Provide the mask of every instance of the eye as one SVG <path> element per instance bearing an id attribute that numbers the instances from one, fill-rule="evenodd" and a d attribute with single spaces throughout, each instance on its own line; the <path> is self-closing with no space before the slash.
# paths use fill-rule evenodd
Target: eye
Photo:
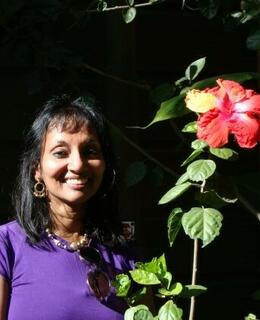
<path id="1" fill-rule="evenodd" d="M 98 148 L 94 147 L 89 147 L 85 148 L 83 152 L 84 156 L 90 158 L 94 158 L 101 154 L 101 152 Z"/>
<path id="2" fill-rule="evenodd" d="M 57 158 L 65 158 L 68 154 L 66 150 L 60 149 L 62 150 L 57 150 L 53 152 L 53 156 Z"/>

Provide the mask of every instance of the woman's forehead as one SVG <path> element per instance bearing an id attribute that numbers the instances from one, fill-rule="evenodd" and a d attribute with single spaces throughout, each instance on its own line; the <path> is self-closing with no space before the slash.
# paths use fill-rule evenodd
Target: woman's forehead
<path id="1" fill-rule="evenodd" d="M 60 117 L 55 117 L 49 124 L 47 130 L 47 132 L 55 128 L 60 131 L 68 132 L 73 133 L 78 132 L 82 130 L 93 130 L 93 126 L 90 121 L 89 119 L 83 118 L 79 118 L 75 116 L 71 116 L 67 117 L 64 116 Z"/>

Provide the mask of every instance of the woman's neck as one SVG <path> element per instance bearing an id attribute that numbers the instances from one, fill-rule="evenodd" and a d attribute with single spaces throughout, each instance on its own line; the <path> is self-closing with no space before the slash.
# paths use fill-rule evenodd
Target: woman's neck
<path id="1" fill-rule="evenodd" d="M 50 213 L 49 211 L 50 219 L 50 225 L 49 227 L 52 232 L 58 236 L 66 240 L 71 242 L 76 241 L 84 234 L 83 217 L 83 213 L 79 211 L 69 207 L 58 207 L 50 206 Z"/>

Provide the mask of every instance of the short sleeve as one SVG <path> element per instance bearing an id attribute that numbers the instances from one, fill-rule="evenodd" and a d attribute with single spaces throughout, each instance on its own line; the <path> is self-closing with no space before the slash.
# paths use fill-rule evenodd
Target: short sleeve
<path id="1" fill-rule="evenodd" d="M 0 275 L 9 280 L 11 279 L 11 265 L 12 257 L 10 245 L 8 245 L 7 237 L 6 237 L 2 231 L 0 231 Z"/>

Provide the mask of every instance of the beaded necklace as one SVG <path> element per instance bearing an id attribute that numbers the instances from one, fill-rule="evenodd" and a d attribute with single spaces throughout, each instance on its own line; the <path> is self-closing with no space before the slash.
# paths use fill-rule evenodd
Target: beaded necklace
<path id="1" fill-rule="evenodd" d="M 77 251 L 86 246 L 89 244 L 90 240 L 88 237 L 87 233 L 86 232 L 83 236 L 82 235 L 78 241 L 74 241 L 69 244 L 67 244 L 56 236 L 55 234 L 51 232 L 49 228 L 46 228 L 45 231 L 49 239 L 53 241 L 57 247 L 58 247 L 65 250 L 73 252 L 73 251 Z"/>

